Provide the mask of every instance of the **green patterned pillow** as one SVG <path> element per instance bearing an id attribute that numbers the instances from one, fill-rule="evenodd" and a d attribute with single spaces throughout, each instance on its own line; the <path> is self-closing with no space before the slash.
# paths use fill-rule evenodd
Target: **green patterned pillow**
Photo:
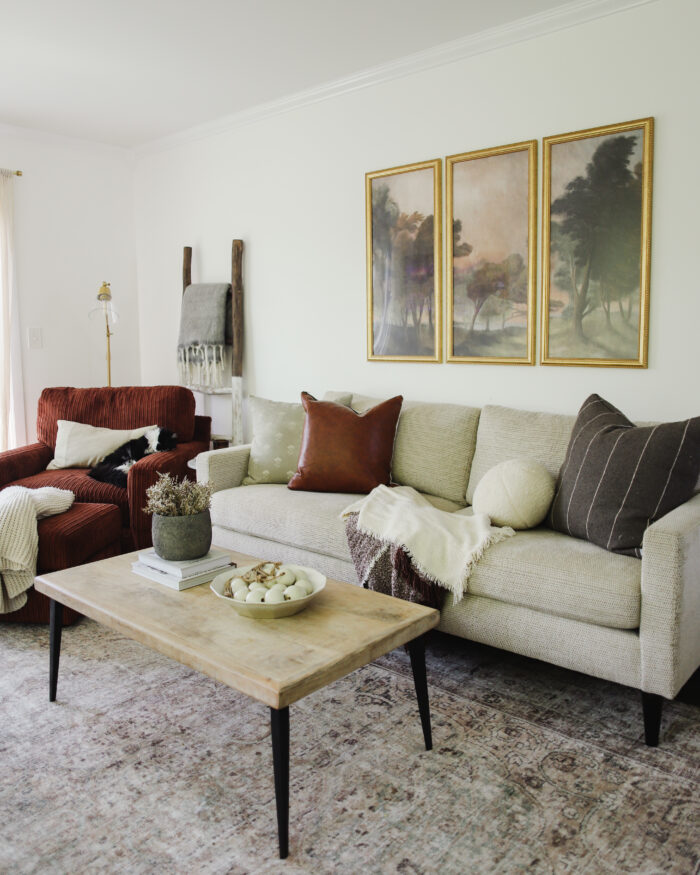
<path id="1" fill-rule="evenodd" d="M 296 472 L 305 415 L 302 404 L 281 402 L 250 396 L 248 400 L 248 406 L 253 436 L 247 476 L 243 479 L 243 485 L 253 485 L 263 483 L 286 484 Z"/>
<path id="2" fill-rule="evenodd" d="M 273 401 L 253 396 L 249 396 L 248 403 L 253 435 L 247 476 L 243 479 L 243 485 L 253 485 L 265 483 L 286 484 L 296 472 L 305 417 L 306 415 L 301 404 Z M 337 397 L 331 399 L 338 403 L 349 405 L 352 393 L 336 393 Z"/>

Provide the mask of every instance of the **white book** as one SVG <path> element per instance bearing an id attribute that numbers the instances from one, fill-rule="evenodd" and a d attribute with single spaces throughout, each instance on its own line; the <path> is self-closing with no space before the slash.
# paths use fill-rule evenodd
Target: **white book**
<path id="1" fill-rule="evenodd" d="M 172 561 L 166 560 L 157 555 L 153 548 L 139 552 L 138 557 L 140 563 L 180 578 L 185 579 L 211 569 L 224 568 L 231 563 L 230 554 L 226 551 L 218 549 L 213 549 L 203 556 L 192 560 Z"/>
<path id="2" fill-rule="evenodd" d="M 182 590 L 202 584 L 207 583 L 214 579 L 223 570 L 222 568 L 210 569 L 187 578 L 180 578 L 158 569 L 153 568 L 138 561 L 132 562 L 132 571 L 141 576 L 157 582 L 176 590 Z"/>

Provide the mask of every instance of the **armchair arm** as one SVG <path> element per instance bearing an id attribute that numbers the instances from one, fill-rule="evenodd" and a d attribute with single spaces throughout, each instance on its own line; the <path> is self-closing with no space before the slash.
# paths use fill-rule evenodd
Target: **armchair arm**
<path id="1" fill-rule="evenodd" d="M 136 462 L 129 470 L 127 480 L 127 488 L 131 529 L 135 549 L 140 549 L 151 545 L 151 517 L 143 511 L 147 501 L 146 490 L 156 482 L 160 473 L 169 473 L 180 478 L 187 477 L 194 480 L 192 470 L 187 467 L 187 461 L 207 448 L 208 444 L 196 440 L 178 445 L 173 451 L 153 453 Z"/>
<path id="2" fill-rule="evenodd" d="M 194 431 L 192 440 L 203 442 L 207 445 L 204 449 L 208 449 L 211 437 L 211 426 L 212 418 L 209 416 L 204 416 L 196 415 L 194 419 Z"/>
<path id="3" fill-rule="evenodd" d="M 31 476 L 44 470 L 54 455 L 53 449 L 41 442 L 6 451 L 0 453 L 0 488 L 19 479 Z"/>
<path id="4" fill-rule="evenodd" d="M 700 663 L 700 493 L 646 529 L 643 544 L 641 587 L 642 593 L 640 631 L 642 690 L 673 698 Z"/>
<path id="5" fill-rule="evenodd" d="M 200 453 L 197 458 L 196 463 L 197 481 L 202 482 L 210 481 L 214 492 L 229 488 L 240 486 L 247 473 L 251 444 L 247 444 Z"/>

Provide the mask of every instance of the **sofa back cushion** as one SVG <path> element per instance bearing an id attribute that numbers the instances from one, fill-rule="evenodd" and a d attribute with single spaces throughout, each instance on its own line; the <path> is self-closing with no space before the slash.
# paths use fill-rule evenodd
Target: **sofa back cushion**
<path id="1" fill-rule="evenodd" d="M 472 504 L 475 489 L 482 478 L 489 470 L 502 462 L 517 458 L 527 458 L 539 462 L 556 478 L 564 461 L 575 420 L 575 416 L 532 412 L 487 404 L 481 411 L 474 454 L 466 496 L 468 502 Z"/>
<path id="2" fill-rule="evenodd" d="M 453 501 L 463 507 L 476 440 L 480 409 L 453 404 L 404 401 L 397 429 L 392 465 L 392 480 L 398 484 L 411 486 L 420 492 Z M 354 393 L 351 406 L 361 414 L 376 404 L 378 399 Z"/>
<path id="3" fill-rule="evenodd" d="M 37 437 L 40 442 L 54 449 L 56 443 L 57 423 L 59 419 L 113 429 L 133 429 L 142 426 L 156 424 L 177 433 L 179 443 L 191 441 L 194 433 L 195 400 L 191 390 L 180 386 L 154 386 L 150 387 L 117 387 L 89 388 L 55 387 L 43 389 L 38 403 L 37 420 Z"/>

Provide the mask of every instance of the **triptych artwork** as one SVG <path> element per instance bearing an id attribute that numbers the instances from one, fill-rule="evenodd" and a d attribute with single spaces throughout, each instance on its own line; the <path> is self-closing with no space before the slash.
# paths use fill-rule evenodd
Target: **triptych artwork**
<path id="1" fill-rule="evenodd" d="M 653 131 L 652 118 L 543 138 L 542 231 L 541 364 L 647 367 Z M 537 174 L 537 140 L 453 155 L 446 158 L 446 359 L 450 362 L 534 365 L 536 340 Z M 438 159 L 366 174 L 367 258 L 367 339 L 369 360 L 442 362 L 442 161 Z"/>

